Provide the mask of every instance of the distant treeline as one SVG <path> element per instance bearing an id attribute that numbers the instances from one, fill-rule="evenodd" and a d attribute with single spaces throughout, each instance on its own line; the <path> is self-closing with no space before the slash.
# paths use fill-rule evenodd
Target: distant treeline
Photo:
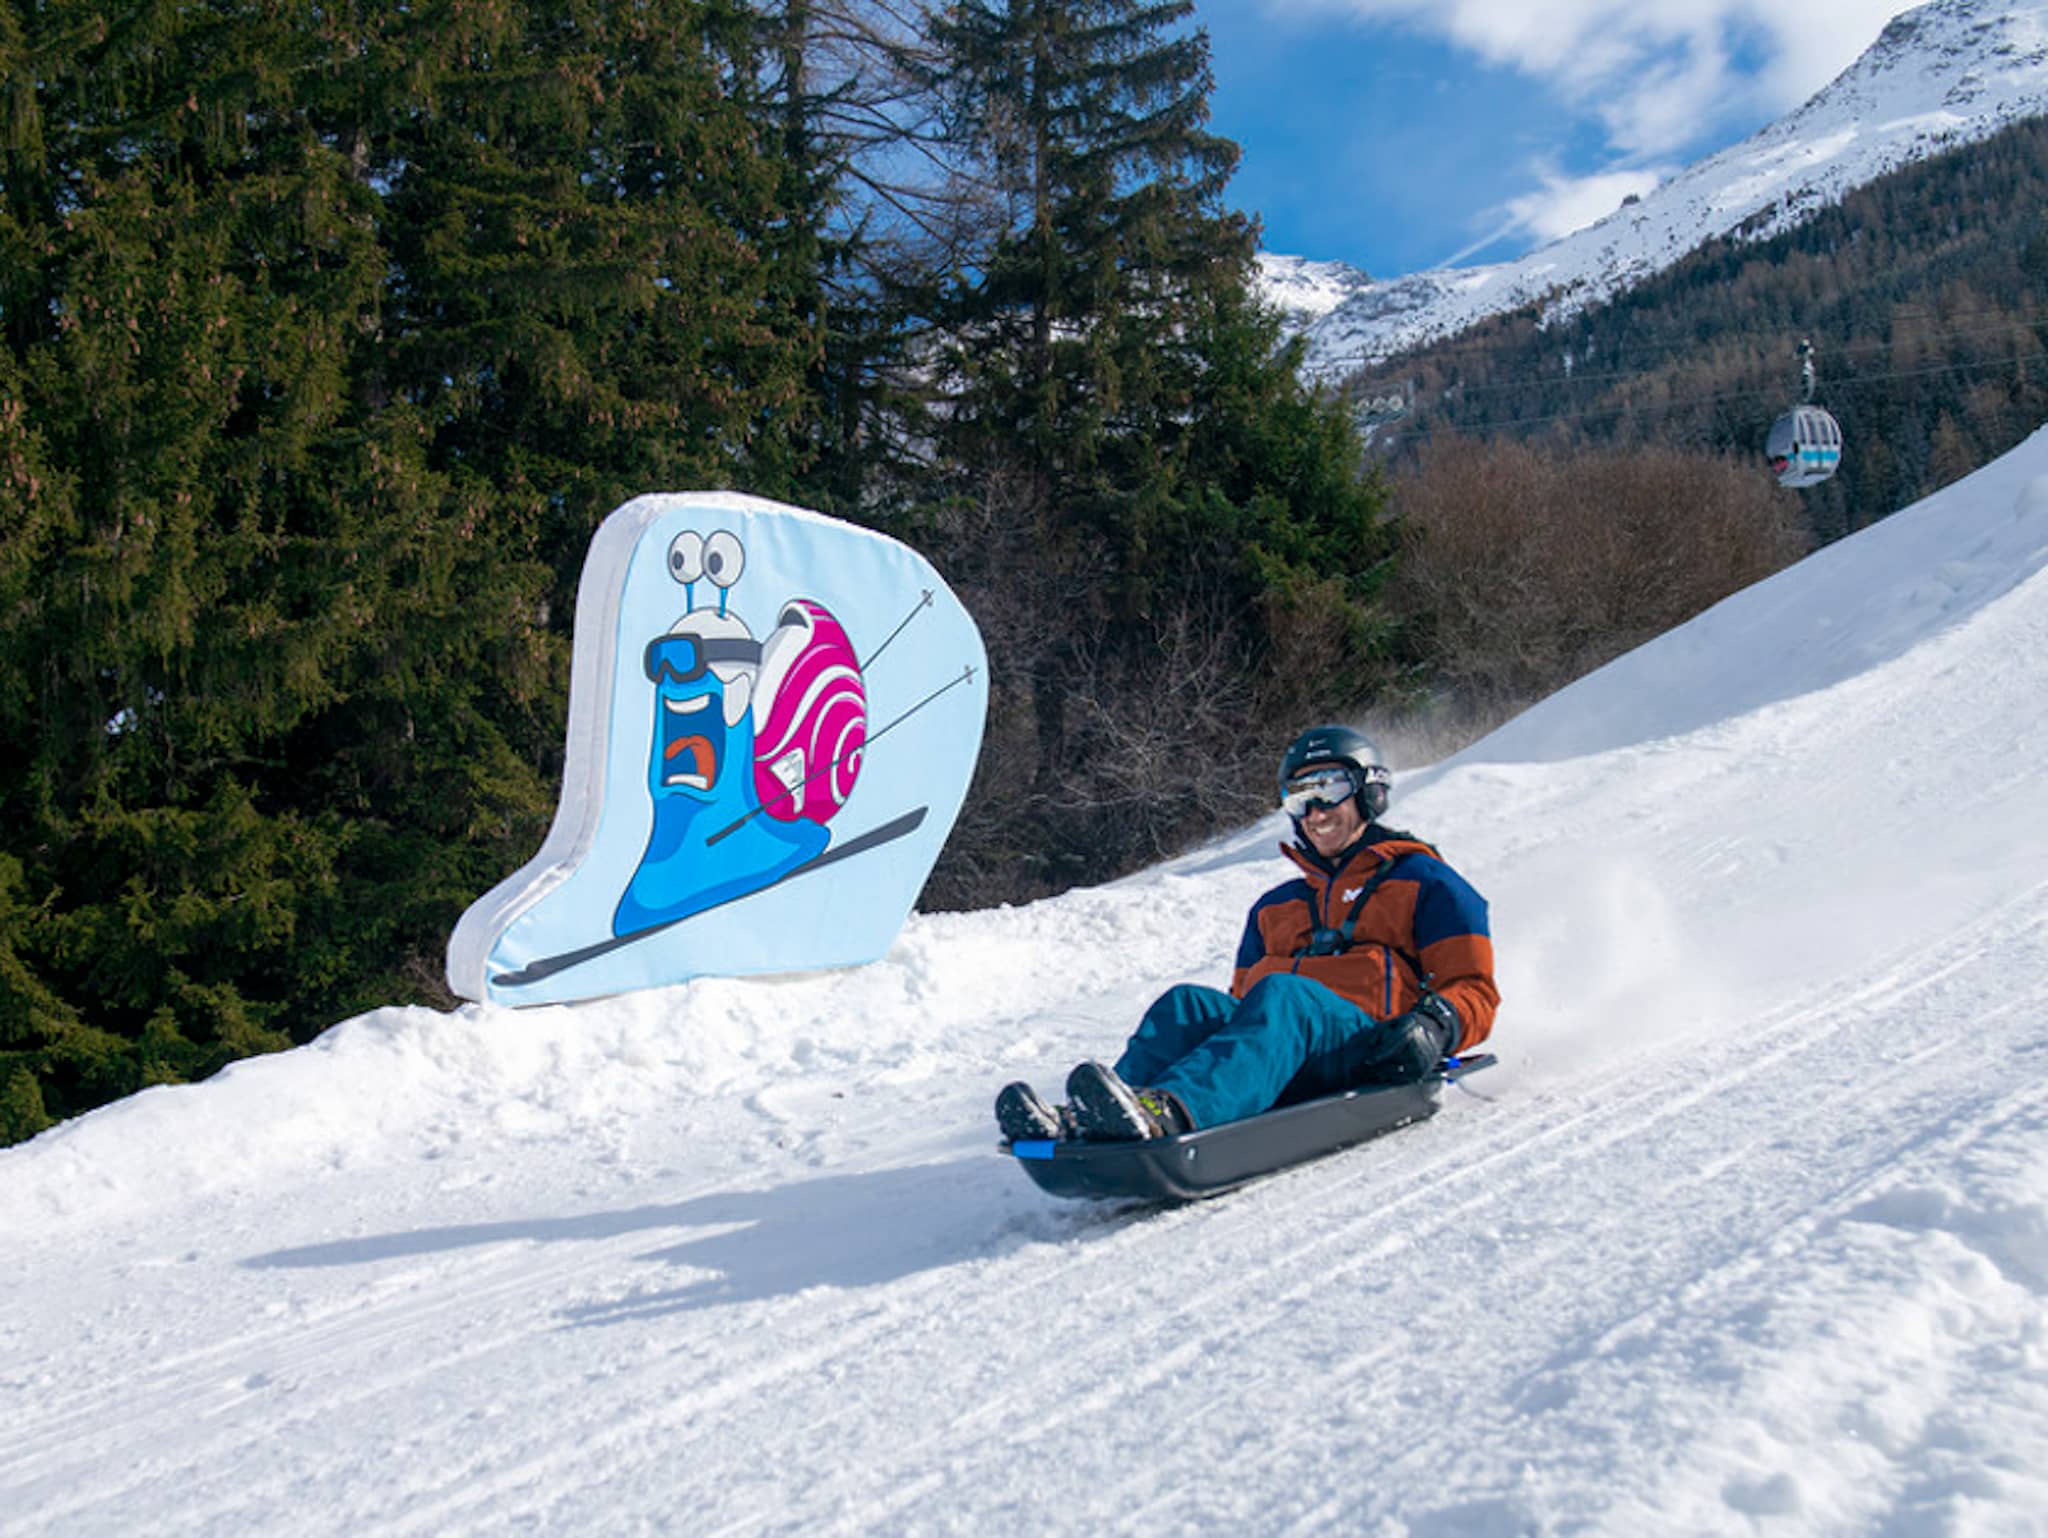
<path id="1" fill-rule="evenodd" d="M 47 4 L 0 8 L 0 999 L 0 1141 L 149 1084 L 185 1081 L 385 1002 L 445 1003 L 441 948 L 462 908 L 540 846 L 559 787 L 575 590 L 589 536 L 610 508 L 644 490 L 730 487 L 807 504 L 911 541 L 943 571 L 983 626 L 993 667 L 988 737 L 966 811 L 923 898 L 927 908 L 1015 901 L 1114 876 L 1269 807 L 1276 752 L 1300 724 L 1489 680 L 1539 690 L 1789 557 L 1779 493 L 1715 450 L 1752 447 L 1783 390 L 1684 423 L 1667 401 L 1782 381 L 1791 333 L 1814 333 L 1852 444 L 1843 488 L 1808 503 L 1874 517 L 1906 485 L 2000 446 L 1986 392 L 2026 419 L 2033 335 L 2007 371 L 1952 377 L 1916 448 L 1880 426 L 1868 375 L 1946 359 L 2024 298 L 1871 231 L 1936 229 L 1928 210 L 1815 224 L 1811 258 L 1782 242 L 1729 250 L 1725 276 L 1581 320 L 1573 342 L 1512 320 L 1415 371 L 1431 429 L 1589 406 L 1557 365 L 1721 369 L 1615 381 L 1572 430 L 1603 435 L 1603 477 L 1581 477 L 1567 456 L 1475 442 L 1391 498 L 1342 401 L 1308 393 L 1251 285 L 1257 228 L 1227 202 L 1237 147 L 1207 132 L 1208 46 L 1179 0 L 964 0 L 932 15 L 879 0 L 521 0 L 445 7 Z M 1996 212 L 2014 273 L 2039 273 L 2007 139 L 1967 200 L 1928 194 L 1958 250 Z M 1474 548 L 1459 478 L 1491 463 L 1490 537 Z M 1454 380 L 1468 401 L 1508 384 L 1481 420 L 1433 404 Z M 1646 600 L 1628 574 L 1651 559 L 1684 571 Z M 1691 306 L 1746 318 L 1715 344 Z M 1855 349 L 1880 335 L 1895 350 L 1866 367 Z"/>
<path id="2" fill-rule="evenodd" d="M 1847 444 L 1838 476 L 1797 496 L 1811 534 L 1825 543 L 1907 505 L 2011 448 L 2048 418 L 2048 122 L 2031 118 L 1985 141 L 1891 172 L 1780 235 L 1753 239 L 1769 215 L 1691 255 L 1657 278 L 1562 321 L 1540 326 L 1533 311 L 1504 317 L 1347 381 L 1354 399 L 1412 392 L 1414 410 L 1379 439 L 1396 470 L 1444 433 L 1540 443 L 1569 456 L 1651 444 L 1743 458 L 1759 457 L 1772 420 L 1801 398 L 1797 343 L 1809 338 L 1817 347 L 1817 399 L 1840 420 Z"/>

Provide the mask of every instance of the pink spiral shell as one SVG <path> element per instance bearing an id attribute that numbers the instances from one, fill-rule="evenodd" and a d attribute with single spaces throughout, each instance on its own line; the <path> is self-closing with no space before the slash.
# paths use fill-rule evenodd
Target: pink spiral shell
<path id="1" fill-rule="evenodd" d="M 760 805 L 769 816 L 789 822 L 800 818 L 823 824 L 838 812 L 855 786 L 867 732 L 867 704 L 857 656 L 843 628 L 823 605 L 800 597 L 785 603 L 774 632 L 765 641 L 755 703 L 755 788 Z"/>

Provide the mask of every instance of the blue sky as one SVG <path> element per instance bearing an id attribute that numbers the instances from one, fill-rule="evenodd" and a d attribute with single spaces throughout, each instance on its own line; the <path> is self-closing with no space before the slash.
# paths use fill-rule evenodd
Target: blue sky
<path id="1" fill-rule="evenodd" d="M 1197 0 L 1196 22 L 1210 33 L 1215 76 L 1212 126 L 1245 149 L 1229 200 L 1263 217 L 1267 251 L 1350 262 L 1381 278 L 1447 264 L 1504 260 L 1584 225 L 1705 155 L 1746 136 L 1802 102 L 1867 49 L 1903 0 L 1463 0 Z"/>

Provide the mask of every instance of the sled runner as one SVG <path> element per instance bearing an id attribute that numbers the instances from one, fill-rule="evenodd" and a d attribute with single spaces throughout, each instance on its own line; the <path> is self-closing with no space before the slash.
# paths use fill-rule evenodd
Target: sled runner
<path id="1" fill-rule="evenodd" d="M 1041 1188 L 1058 1197 L 1186 1202 L 1221 1194 L 1261 1177 L 1363 1142 L 1436 1114 L 1443 1084 L 1495 1063 L 1492 1054 L 1477 1054 L 1447 1061 L 1437 1076 L 1410 1084 L 1362 1088 L 1271 1110 L 1256 1116 L 1171 1137 L 1132 1141 L 1022 1140 L 1002 1145 Z"/>

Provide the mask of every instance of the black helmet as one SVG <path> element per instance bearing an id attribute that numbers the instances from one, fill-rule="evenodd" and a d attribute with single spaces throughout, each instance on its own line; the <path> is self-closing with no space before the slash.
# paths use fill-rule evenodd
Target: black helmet
<path id="1" fill-rule="evenodd" d="M 1345 767 L 1349 771 L 1360 812 L 1368 823 L 1374 821 L 1386 812 L 1392 775 L 1376 745 L 1365 734 L 1346 726 L 1333 724 L 1313 727 L 1300 734 L 1282 757 L 1278 774 L 1278 791 L 1284 801 L 1291 781 L 1302 771 L 1316 765 L 1331 764 Z"/>

